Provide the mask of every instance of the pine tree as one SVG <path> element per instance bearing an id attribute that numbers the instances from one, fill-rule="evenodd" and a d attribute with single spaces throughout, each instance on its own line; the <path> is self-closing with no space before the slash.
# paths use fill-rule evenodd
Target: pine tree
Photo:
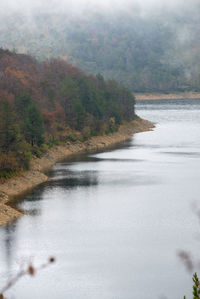
<path id="1" fill-rule="evenodd" d="M 24 133 L 26 141 L 32 145 L 32 146 L 36 145 L 40 146 L 43 142 L 43 136 L 42 136 L 44 131 L 43 126 L 43 122 L 41 114 L 38 108 L 32 103 L 32 105 L 31 103 L 27 109 L 26 109 L 24 117 Z"/>
<path id="2" fill-rule="evenodd" d="M 193 283 L 194 281 L 193 290 L 193 299 L 200 299 L 200 283 L 196 272 L 193 276 Z"/>
<path id="3" fill-rule="evenodd" d="M 16 145 L 19 141 L 20 136 L 19 129 L 18 125 L 15 123 L 14 114 L 9 103 L 6 100 L 2 105 L 2 107 L 0 115 L 0 147 L 2 152 L 5 152 L 12 151 Z"/>
<path id="4" fill-rule="evenodd" d="M 43 142 L 43 136 L 42 136 L 44 132 L 43 124 L 43 120 L 40 111 L 36 106 L 32 100 L 32 98 L 27 94 L 22 94 L 22 95 L 16 98 L 16 103 L 17 111 L 21 118 L 22 125 L 21 125 L 24 136 L 26 141 L 33 146 L 36 145 L 40 146 Z"/>

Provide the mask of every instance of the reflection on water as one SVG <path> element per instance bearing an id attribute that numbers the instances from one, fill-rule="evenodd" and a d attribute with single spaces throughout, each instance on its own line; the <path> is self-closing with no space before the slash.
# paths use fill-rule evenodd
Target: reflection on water
<path id="1" fill-rule="evenodd" d="M 189 152 L 173 151 L 170 151 L 166 152 L 161 152 L 164 154 L 174 155 L 178 156 L 182 156 L 182 155 L 186 157 L 187 157 L 187 156 L 192 158 L 193 156 L 193 158 L 200 157 L 200 153 L 196 152 Z"/>
<path id="2" fill-rule="evenodd" d="M 41 263 L 50 255 L 56 255 L 57 263 L 51 268 L 39 274 L 33 279 L 25 278 L 18 283 L 7 296 L 11 298 L 22 299 L 44 298 L 75 299 L 123 299 L 182 298 L 184 294 L 191 298 L 191 276 L 186 273 L 183 266 L 177 257 L 177 250 L 184 249 L 198 254 L 199 244 L 196 237 L 199 231 L 198 222 L 192 208 L 193 203 L 199 200 L 200 158 L 200 100 L 141 102 L 137 104 L 138 115 L 158 123 L 154 132 L 147 132 L 135 135 L 131 140 L 105 152 L 89 155 L 81 155 L 54 166 L 49 172 L 50 180 L 17 200 L 17 206 L 25 212 L 26 216 L 5 227 L 0 228 L 0 283 L 3 284 L 24 262 L 32 257 L 36 264 Z"/>
<path id="3" fill-rule="evenodd" d="M 98 185 L 97 172 L 87 171 L 79 171 L 81 172 L 73 171 L 61 170 L 55 171 L 54 169 L 54 176 L 56 171 L 56 177 L 51 178 L 47 184 L 46 185 L 47 188 L 63 187 L 67 189 L 71 188 L 86 187 Z"/>

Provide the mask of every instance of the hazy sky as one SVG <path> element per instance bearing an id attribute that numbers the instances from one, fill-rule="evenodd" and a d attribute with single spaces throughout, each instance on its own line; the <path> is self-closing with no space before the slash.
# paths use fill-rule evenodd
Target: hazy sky
<path id="1" fill-rule="evenodd" d="M 72 8 L 79 10 L 81 8 L 86 8 L 92 6 L 110 7 L 115 8 L 125 7 L 130 5 L 136 4 L 144 8 L 154 8 L 159 7 L 166 6 L 172 7 L 178 5 L 185 5 L 186 1 L 182 0 L 124 0 L 68 0 L 0 0 L 0 8 L 2 13 L 4 9 L 5 10 L 25 10 L 29 11 L 34 8 L 43 7 L 48 8 L 46 9 L 59 8 L 65 6 L 65 7 Z M 189 0 L 186 2 L 197 2 L 197 0 Z"/>

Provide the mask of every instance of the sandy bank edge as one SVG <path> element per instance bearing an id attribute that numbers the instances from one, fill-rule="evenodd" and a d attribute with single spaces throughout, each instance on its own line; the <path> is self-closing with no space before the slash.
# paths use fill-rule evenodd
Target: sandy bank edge
<path id="1" fill-rule="evenodd" d="M 101 136 L 93 137 L 85 142 L 67 143 L 63 145 L 56 146 L 52 148 L 41 158 L 35 158 L 31 160 L 30 166 L 30 170 L 23 173 L 21 175 L 8 180 L 4 183 L 0 185 L 0 225 L 4 225 L 13 220 L 19 217 L 23 216 L 23 214 L 7 205 L 12 199 L 14 197 L 22 194 L 34 188 L 38 185 L 48 180 L 48 177 L 42 172 L 50 168 L 58 162 L 70 156 L 80 153 L 103 150 L 115 144 L 122 142 L 131 138 L 133 134 L 152 130 L 154 128 L 154 124 L 146 120 L 145 120 L 139 118 L 126 125 L 121 126 L 117 132 L 112 134 Z"/>
<path id="2" fill-rule="evenodd" d="M 134 93 L 136 100 L 140 101 L 145 100 L 169 100 L 186 99 L 200 99 L 200 93 L 198 92 L 187 92 L 183 93 L 171 93 L 167 94 L 159 93 Z"/>

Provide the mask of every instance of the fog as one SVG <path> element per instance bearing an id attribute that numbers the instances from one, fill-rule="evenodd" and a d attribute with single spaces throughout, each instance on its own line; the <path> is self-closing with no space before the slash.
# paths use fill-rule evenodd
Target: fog
<path id="1" fill-rule="evenodd" d="M 200 0 L 125 0 L 36 0 L 0 0 L 0 47 L 11 50 L 15 49 L 19 53 L 28 53 L 40 60 L 55 57 L 60 57 L 81 68 L 88 73 L 101 73 L 108 78 L 112 77 L 132 88 L 132 81 L 137 79 L 138 85 L 143 80 L 151 86 L 151 74 L 155 71 L 154 78 L 163 78 L 163 82 L 176 81 L 177 73 L 180 78 L 179 82 L 183 82 L 182 74 L 185 74 L 186 82 L 182 83 L 183 88 L 188 86 L 188 79 L 193 78 L 193 85 L 198 86 L 200 76 L 198 62 L 200 58 L 200 40 L 199 36 L 200 22 L 199 18 L 200 12 Z M 131 72 L 130 65 L 134 65 Z"/>
<path id="2" fill-rule="evenodd" d="M 60 14 L 72 17 L 83 17 L 97 13 L 107 15 L 112 15 L 116 16 L 120 13 L 126 13 L 134 16 L 159 18 L 162 17 L 164 22 L 168 22 L 168 15 L 176 13 L 177 17 L 188 14 L 193 15 L 194 19 L 200 18 L 198 13 L 200 10 L 200 4 L 199 0 L 192 0 L 188 1 L 180 0 L 127 0 L 125 1 L 119 0 L 52 0 L 0 0 L 0 12 L 1 18 L 10 15 L 14 15 L 19 14 L 29 18 L 25 21 L 30 24 L 33 16 L 40 14 L 46 13 L 51 15 Z M 185 39 L 184 34 L 181 33 L 180 35 L 183 40 Z"/>
<path id="3" fill-rule="evenodd" d="M 186 9 L 184 8 L 191 9 L 192 5 L 197 5 L 199 1 L 197 0 L 183 1 L 185 0 L 128 0 L 124 1 L 120 0 L 59 0 L 61 1 L 53 0 L 1 0 L 0 6 L 2 15 L 4 13 L 6 14 L 10 12 L 18 12 L 29 13 L 36 10 L 44 10 L 54 13 L 59 11 L 62 12 L 64 8 L 68 11 L 79 12 L 83 10 L 99 8 L 97 9 L 109 9 L 112 11 L 121 10 L 132 7 L 136 7 L 146 11 L 152 11 L 166 9 Z"/>

